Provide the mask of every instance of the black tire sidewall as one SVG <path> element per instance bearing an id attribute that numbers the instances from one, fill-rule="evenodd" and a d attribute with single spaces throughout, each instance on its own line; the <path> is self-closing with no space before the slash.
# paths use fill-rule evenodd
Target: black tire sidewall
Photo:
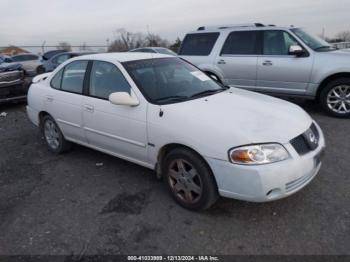
<path id="1" fill-rule="evenodd" d="M 323 89 L 320 94 L 320 102 L 322 107 L 326 113 L 332 116 L 340 118 L 348 118 L 350 117 L 350 113 L 344 114 L 340 114 L 333 111 L 328 107 L 327 101 L 327 97 L 330 91 L 335 87 L 341 85 L 349 85 L 350 87 L 350 78 L 340 78 L 335 80 L 334 80 L 327 84 Z"/>
<path id="2" fill-rule="evenodd" d="M 199 156 L 195 153 L 189 150 L 185 149 L 175 149 L 166 156 L 162 165 L 162 169 L 163 177 L 165 184 L 175 201 L 185 208 L 192 210 L 204 210 L 208 208 L 215 203 L 218 197 L 218 192 L 216 182 L 211 170 L 205 161 Z M 170 163 L 176 159 L 183 159 L 190 163 L 197 171 L 201 179 L 202 183 L 202 195 L 199 201 L 195 203 L 191 204 L 185 202 L 178 198 L 172 190 L 169 184 L 169 174 L 168 172 Z"/>

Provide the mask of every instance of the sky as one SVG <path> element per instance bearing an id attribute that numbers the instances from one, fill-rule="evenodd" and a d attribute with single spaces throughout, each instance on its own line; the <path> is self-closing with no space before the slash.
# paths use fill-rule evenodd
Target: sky
<path id="1" fill-rule="evenodd" d="M 350 30 L 350 0 L 344 0 L 214 0 L 100 0 L 96 1 L 82 0 L 0 0 L 0 46 L 15 45 L 41 45 L 45 40 L 47 45 L 55 45 L 61 41 L 66 41 L 73 45 L 79 45 L 85 42 L 89 45 L 105 45 L 108 38 L 112 41 L 118 28 L 124 28 L 129 31 L 146 33 L 148 30 L 172 41 L 178 37 L 183 38 L 186 32 L 192 31 L 201 26 L 259 22 L 268 24 L 301 26 L 316 34 L 321 34 L 324 27 L 326 36 L 334 36 L 338 31 Z"/>

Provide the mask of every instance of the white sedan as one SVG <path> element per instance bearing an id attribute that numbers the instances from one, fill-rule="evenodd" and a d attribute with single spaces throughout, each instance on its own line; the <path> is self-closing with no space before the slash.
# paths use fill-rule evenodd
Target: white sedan
<path id="1" fill-rule="evenodd" d="M 228 88 L 216 82 L 192 65 L 176 57 L 158 54 L 136 53 L 115 53 L 84 56 L 69 60 L 60 66 L 52 73 L 36 76 L 29 90 L 27 112 L 31 121 L 41 129 L 50 150 L 56 153 L 61 153 L 69 149 L 71 142 L 80 144 L 138 164 L 156 171 L 159 178 L 163 177 L 167 187 L 176 201 L 184 207 L 195 210 L 208 208 L 221 196 L 255 202 L 266 202 L 286 197 L 298 191 L 309 183 L 317 174 L 321 166 L 321 157 L 325 144 L 324 136 L 319 126 L 298 106 L 275 98 L 234 88 Z"/>

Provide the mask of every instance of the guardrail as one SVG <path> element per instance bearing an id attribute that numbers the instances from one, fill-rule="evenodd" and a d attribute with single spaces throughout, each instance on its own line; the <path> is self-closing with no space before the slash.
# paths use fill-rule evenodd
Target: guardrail
<path id="1" fill-rule="evenodd" d="M 350 42 L 340 42 L 338 43 L 333 43 L 333 46 L 339 49 L 341 49 L 350 48 Z"/>

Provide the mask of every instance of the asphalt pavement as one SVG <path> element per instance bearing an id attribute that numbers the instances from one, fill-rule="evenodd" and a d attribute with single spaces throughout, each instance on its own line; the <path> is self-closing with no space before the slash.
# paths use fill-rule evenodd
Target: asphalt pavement
<path id="1" fill-rule="evenodd" d="M 165 254 L 183 255 L 188 254 L 234 254 L 339 255 L 350 254 L 350 120 L 333 118 L 323 114 L 314 102 L 303 102 L 299 104 L 316 119 L 324 131 L 327 143 L 327 148 L 320 174 L 306 188 L 289 198 L 270 203 L 258 204 L 226 199 L 220 199 L 214 207 L 204 212 L 192 212 L 184 209 L 177 205 L 168 194 L 162 182 L 157 180 L 153 171 L 102 153 L 80 146 L 74 146 L 72 151 L 58 156 L 49 152 L 42 137 L 37 128 L 30 123 L 26 116 L 24 104 L 0 106 L 0 112 L 7 112 L 7 117 L 0 117 L 0 255 L 50 255 Z"/>

